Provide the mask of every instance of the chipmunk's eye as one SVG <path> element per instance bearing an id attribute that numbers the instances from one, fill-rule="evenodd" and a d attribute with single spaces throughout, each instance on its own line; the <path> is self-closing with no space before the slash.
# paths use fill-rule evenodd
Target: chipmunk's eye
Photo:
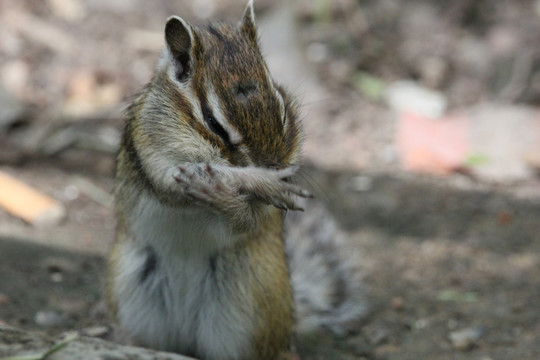
<path id="1" fill-rule="evenodd" d="M 203 113 L 204 119 L 211 131 L 222 138 L 226 145 L 231 145 L 229 135 L 227 132 L 215 118 L 210 110 L 205 106 L 203 106 Z"/>
<path id="2" fill-rule="evenodd" d="M 228 135 L 224 128 L 222 127 L 212 115 L 207 115 L 206 117 L 205 115 L 205 120 L 212 131 L 225 140 L 228 140 Z"/>

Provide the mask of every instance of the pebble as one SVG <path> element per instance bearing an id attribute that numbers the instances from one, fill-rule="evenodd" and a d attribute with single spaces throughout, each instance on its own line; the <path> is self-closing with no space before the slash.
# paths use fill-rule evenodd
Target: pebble
<path id="1" fill-rule="evenodd" d="M 40 326 L 47 327 L 52 327 L 62 325 L 66 320 L 65 316 L 57 311 L 53 310 L 41 310 L 36 313 L 34 319 L 35 323 Z"/>
<path id="2" fill-rule="evenodd" d="M 454 348 L 458 350 L 465 351 L 470 349 L 475 346 L 478 340 L 482 337 L 485 332 L 484 328 L 480 326 L 471 327 L 456 331 L 450 332 L 449 337 L 451 343 Z"/>
<path id="3" fill-rule="evenodd" d="M 64 277 L 62 273 L 58 272 L 54 272 L 53 274 L 52 272 L 50 276 L 52 281 L 58 283 L 63 281 L 64 279 Z"/>
<path id="4" fill-rule="evenodd" d="M 67 186 L 66 186 L 63 192 L 63 195 L 66 200 L 71 201 L 75 200 L 80 196 L 80 192 L 78 188 L 74 185 L 69 185 Z"/>
<path id="5" fill-rule="evenodd" d="M 371 190 L 373 186 L 373 181 L 371 177 L 362 175 L 356 177 L 352 179 L 352 186 L 355 191 L 360 192 L 365 192 Z"/>
<path id="6" fill-rule="evenodd" d="M 447 100 L 443 94 L 439 92 L 425 88 L 415 82 L 402 80 L 404 81 L 398 81 L 388 86 L 385 94 L 385 98 L 389 107 L 399 113 L 404 112 L 411 112 L 431 118 L 438 118 L 443 115 L 447 107 Z"/>
<path id="7" fill-rule="evenodd" d="M 306 52 L 307 57 L 311 62 L 318 63 L 324 62 L 328 57 L 328 50 L 325 44 L 315 42 L 311 44 L 307 47 Z"/>
<path id="8" fill-rule="evenodd" d="M 109 330 L 109 328 L 105 326 L 95 326 L 93 327 L 89 327 L 82 330 L 82 333 L 87 336 L 94 337 L 102 337 L 108 334 Z"/>

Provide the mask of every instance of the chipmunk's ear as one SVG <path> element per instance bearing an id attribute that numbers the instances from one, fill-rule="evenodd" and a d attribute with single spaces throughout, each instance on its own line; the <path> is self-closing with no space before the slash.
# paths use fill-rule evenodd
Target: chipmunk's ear
<path id="1" fill-rule="evenodd" d="M 175 75 L 178 81 L 183 81 L 188 77 L 192 69 L 192 51 L 194 39 L 193 33 L 190 25 L 181 18 L 177 16 L 172 16 L 167 19 L 165 30 L 165 41 L 170 55 L 176 70 Z"/>
<path id="2" fill-rule="evenodd" d="M 242 19 L 240 23 L 240 28 L 242 32 L 251 43 L 257 46 L 257 32 L 255 22 L 255 18 L 253 0 L 249 0 L 244 12 Z"/>

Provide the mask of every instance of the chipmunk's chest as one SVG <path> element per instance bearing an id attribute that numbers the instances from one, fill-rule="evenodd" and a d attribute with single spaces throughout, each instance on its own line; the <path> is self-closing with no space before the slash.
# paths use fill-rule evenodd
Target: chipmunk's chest
<path id="1" fill-rule="evenodd" d="M 218 359 L 240 358 L 250 349 L 249 338 L 244 335 L 252 332 L 252 317 L 246 309 L 251 308 L 249 295 L 240 299 L 229 287 L 224 287 L 226 274 L 216 270 L 215 262 L 219 261 L 217 253 L 233 240 L 225 236 L 218 218 L 213 225 L 207 223 L 212 220 L 212 214 L 189 214 L 157 204 L 145 203 L 144 210 L 136 209 L 137 223 L 131 222 L 133 238 L 118 245 L 119 260 L 116 277 L 123 286 L 117 287 L 118 315 L 120 321 L 134 339 L 149 347 Z"/>

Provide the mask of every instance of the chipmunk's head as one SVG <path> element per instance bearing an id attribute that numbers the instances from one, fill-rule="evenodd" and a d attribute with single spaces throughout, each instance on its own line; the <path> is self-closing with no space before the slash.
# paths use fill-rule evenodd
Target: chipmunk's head
<path id="1" fill-rule="evenodd" d="M 216 148 L 219 152 L 220 156 L 232 165 L 243 166 L 253 165 L 274 168 L 282 168 L 296 163 L 299 157 L 301 137 L 296 105 L 284 90 L 273 81 L 259 48 L 252 1 L 249 1 L 241 21 L 236 25 L 221 23 L 214 23 L 201 27 L 192 26 L 178 16 L 169 17 L 165 26 L 166 53 L 161 65 L 174 93 L 174 104 L 185 117 L 182 121 L 190 122 L 195 134 L 205 140 L 208 145 Z"/>

